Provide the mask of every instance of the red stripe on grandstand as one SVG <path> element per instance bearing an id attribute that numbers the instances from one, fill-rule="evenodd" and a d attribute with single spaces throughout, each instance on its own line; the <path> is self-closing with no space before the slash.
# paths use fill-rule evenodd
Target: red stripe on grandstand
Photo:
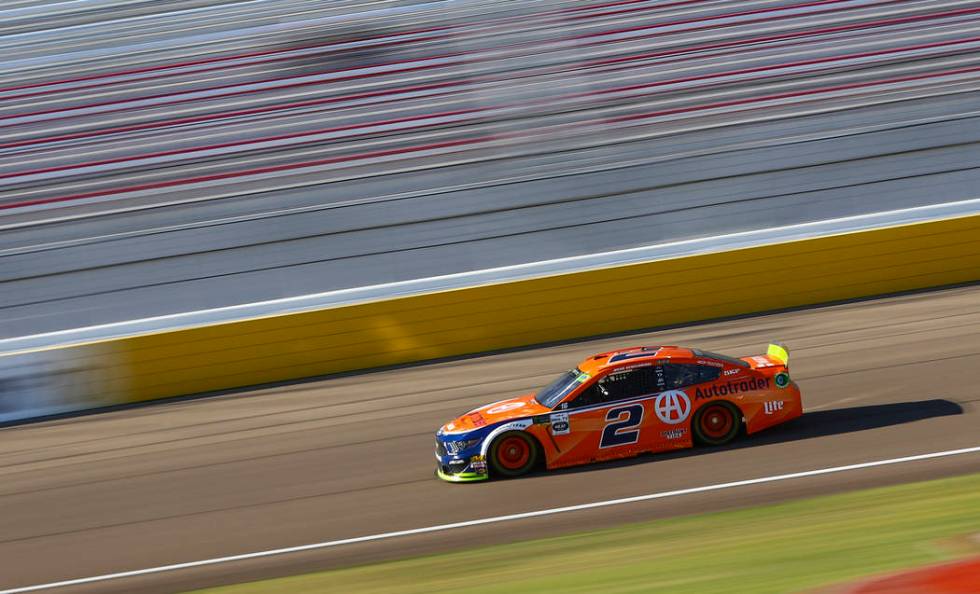
<path id="1" fill-rule="evenodd" d="M 0 87 L 0 93 L 80 82 L 85 82 L 129 75 L 179 69 L 257 57 L 262 57 L 296 51 L 325 48 L 341 44 L 414 35 L 435 32 L 446 32 L 462 27 L 459 25 L 431 27 L 396 33 L 395 35 L 383 35 L 364 37 L 339 43 L 335 42 L 252 52 L 185 61 L 172 64 L 165 64 L 122 70 L 98 73 L 85 76 L 4 87 Z M 700 3 L 704 0 L 685 0 L 657 6 L 658 10 L 669 7 Z M 24 98 L 61 92 L 56 90 L 4 97 L 6 100 Z M 401 40 L 365 45 L 358 49 L 388 46 L 405 42 Z M 249 62 L 240 66 L 261 64 L 290 59 L 290 57 Z M 618 3 L 579 7 L 567 10 L 582 11 L 614 5 Z M 152 80 L 185 73 L 172 73 L 138 80 Z M 411 40 L 411 42 L 436 40 L 444 36 L 431 37 Z M 72 91 L 95 87 L 91 85 L 82 87 L 73 87 Z M 205 72 L 222 69 L 219 67 L 214 69 L 198 70 L 193 72 Z M 565 11 L 552 11 L 544 15 L 558 14 Z M 480 28 L 485 28 L 489 23 L 482 23 Z M 513 18 L 503 19 L 509 21 L 518 20 Z M 633 2 L 646 0 L 629 0 Z"/>
<path id="2" fill-rule="evenodd" d="M 270 50 L 267 50 L 192 60 L 170 64 L 164 64 L 131 69 L 98 73 L 85 76 L 4 87 L 0 87 L 0 93 L 79 82 L 165 70 L 176 69 L 227 61 L 231 61 L 255 57 L 260 57 L 294 51 L 323 48 L 339 44 L 327 43 Z M 546 16 L 600 9 L 626 4 L 645 2 L 649 0 L 625 0 L 621 2 L 613 2 L 576 7 L 541 13 Z M 401 37 L 423 33 L 437 32 L 445 32 L 460 28 L 462 25 L 446 25 L 399 32 L 395 35 Z M 682 0 L 646 8 L 650 10 L 658 10 L 680 6 L 701 4 L 705 0 Z M 384 39 L 393 35 L 380 35 L 354 39 L 343 43 L 366 41 L 374 39 Z M 500 19 L 504 22 L 525 21 L 526 17 Z M 480 23 L 482 30 L 495 21 Z M 605 16 L 603 13 L 598 15 L 586 15 L 576 18 L 588 18 L 592 16 Z M 386 42 L 378 45 L 388 45 L 402 42 Z M 376 47 L 376 45 L 370 45 L 366 47 Z M 264 62 L 249 62 L 255 64 Z"/>
<path id="3" fill-rule="evenodd" d="M 218 180 L 274 172 L 306 168 L 329 164 L 458 146 L 470 145 L 502 138 L 498 135 L 448 141 L 412 147 L 405 147 L 320 159 L 312 161 L 271 166 L 248 170 L 227 172 L 178 180 L 171 180 L 140 185 L 102 190 L 67 196 L 32 200 L 0 205 L 0 210 L 73 201 L 90 198 Z M 607 123 L 636 121 L 671 115 L 791 98 L 857 88 L 862 88 L 980 71 L 980 66 L 946 71 L 841 85 L 772 95 L 719 102 L 697 106 L 690 106 L 603 119 Z M 534 135 L 534 131 L 523 131 L 510 137 Z M 575 126 L 580 127 L 593 122 L 576 122 Z"/>
<path id="4" fill-rule="evenodd" d="M 154 129 L 252 115 L 269 113 L 288 110 L 391 95 L 387 101 L 398 101 L 399 95 L 487 82 L 497 82 L 511 79 L 510 73 L 473 76 L 466 79 L 372 91 L 258 107 L 148 122 L 64 134 L 55 136 L 25 139 L 0 143 L 0 149 L 15 148 L 40 144 L 96 137 L 113 134 Z M 539 75 L 560 72 L 564 68 L 550 66 L 533 69 Z M 617 67 L 627 67 L 619 64 L 628 64 L 630 58 L 617 62 Z M 635 59 L 646 59 L 645 54 Z M 525 77 L 528 71 L 523 71 Z"/>
<path id="5" fill-rule="evenodd" d="M 0 210 L 79 200 L 96 197 L 197 183 L 287 170 L 304 168 L 349 161 L 382 157 L 405 153 L 468 145 L 491 140 L 493 137 L 477 137 L 477 138 L 453 140 L 412 147 L 389 149 L 322 159 L 300 163 L 271 166 L 243 171 L 220 173 L 179 180 L 171 180 L 121 188 L 94 191 L 70 196 L 32 200 L 11 204 L 0 204 Z"/>
<path id="6" fill-rule="evenodd" d="M 968 38 L 922 44 L 897 48 L 893 48 L 863 52 L 838 56 L 830 56 L 779 64 L 740 69 L 681 78 L 609 89 L 590 91 L 588 95 L 606 94 L 688 82 L 763 72 L 780 70 L 818 64 L 822 64 L 913 51 L 938 47 L 954 46 L 963 44 L 980 42 L 980 36 Z M 930 54 L 929 58 L 945 57 L 958 54 L 968 50 L 953 51 Z M 785 76 L 784 73 L 774 72 L 771 76 L 753 78 L 747 80 L 755 82 L 769 78 Z"/>
<path id="7" fill-rule="evenodd" d="M 78 164 L 73 164 L 4 174 L 0 174 L 0 179 L 25 176 L 146 159 L 189 153 L 310 136 L 429 119 L 442 118 L 469 113 L 504 110 L 515 107 L 515 105 L 503 105 L 490 108 L 476 108 L 442 112 L 320 129 L 273 136 L 248 139 L 225 143 L 135 155 Z M 763 72 L 767 72 L 810 65 L 871 57 L 938 47 L 953 46 L 980 41 L 980 36 L 965 39 L 939 42 L 835 56 L 707 74 L 572 94 L 550 98 L 547 103 L 576 98 L 648 89 L 682 83 Z M 778 71 L 767 76 L 752 78 L 753 82 L 784 75 Z M 931 56 L 947 55 L 955 51 Z"/>
<path id="8" fill-rule="evenodd" d="M 577 7 L 571 7 L 562 9 L 562 13 L 573 13 L 610 8 L 618 6 L 643 3 L 649 3 L 651 0 L 621 0 L 621 1 Z M 665 8 L 672 8 L 678 6 L 703 4 L 705 0 L 682 0 L 675 2 L 669 2 L 650 7 L 653 9 L 659 10 Z"/>
<path id="9" fill-rule="evenodd" d="M 13 148 L 45 143 L 94 137 L 125 132 L 147 130 L 164 127 L 198 123 L 218 119 L 224 119 L 329 104 L 333 103 L 423 91 L 458 86 L 466 83 L 459 81 L 436 83 L 391 89 L 385 89 L 335 97 L 331 97 L 260 107 L 179 118 L 168 120 L 121 126 L 91 131 L 87 131 L 56 136 L 0 143 L 0 149 Z M 390 100 L 400 99 L 396 97 Z"/>
<path id="10" fill-rule="evenodd" d="M 0 143 L 0 149 L 15 148 L 53 142 L 90 138 L 106 135 L 203 122 L 207 121 L 273 112 L 383 96 L 424 91 L 463 85 L 473 83 L 492 82 L 508 79 L 511 75 L 495 74 L 474 76 L 469 79 L 403 87 L 316 99 L 252 108 L 192 116 L 168 120 L 156 121 L 64 134 L 56 136 L 35 138 Z M 539 70 L 538 74 L 561 72 L 562 68 L 550 66 Z M 615 62 L 616 65 L 626 64 L 635 58 L 626 57 Z M 637 60 L 649 58 L 647 54 L 635 56 Z M 687 50 L 680 50 L 674 53 L 682 54 Z M 76 116 L 67 116 L 59 119 L 69 119 Z"/>
<path id="11" fill-rule="evenodd" d="M 361 79 L 375 76 L 420 71 L 444 66 L 447 64 L 437 64 L 425 66 L 415 66 L 406 68 L 387 70 L 381 73 L 365 73 L 354 75 L 338 77 L 329 81 L 316 81 L 296 82 L 258 89 L 250 89 L 210 95 L 205 98 L 210 100 L 278 89 L 292 88 Z M 166 94 L 157 94 L 133 99 L 117 100 L 92 104 L 66 109 L 55 109 L 11 115 L 0 117 L 0 121 L 5 120 L 64 112 L 65 113 L 98 107 L 102 107 L 155 99 L 160 99 L 180 95 Z M 191 90 L 187 94 L 197 94 L 210 91 L 219 91 L 223 89 L 229 89 L 244 86 L 240 83 Z M 333 71 L 326 71 L 312 74 L 308 76 L 363 70 L 363 66 Z M 155 107 L 166 105 L 173 105 L 200 100 L 200 98 L 190 98 L 188 99 L 179 99 L 166 103 L 156 104 Z M 264 80 L 248 83 L 250 85 L 292 80 L 297 77 L 289 77 Z M 458 53 L 426 58 L 426 60 L 432 60 L 455 57 L 462 55 Z M 408 63 L 417 63 L 421 61 L 416 59 L 389 63 L 377 67 Z M 140 109 L 140 107 L 130 108 L 123 107 L 112 112 Z M 52 118 L 45 121 L 51 121 L 73 117 L 72 115 L 66 115 L 60 118 Z"/>
<path id="12" fill-rule="evenodd" d="M 642 114 L 633 114 L 609 118 L 605 121 L 612 122 L 620 122 L 640 120 L 693 111 L 697 111 L 784 99 L 851 89 L 913 81 L 972 72 L 980 72 L 980 66 L 953 70 L 894 78 L 876 81 L 868 81 L 838 85 L 815 89 L 782 93 L 761 97 L 725 101 L 702 106 L 685 107 Z"/>
<path id="13" fill-rule="evenodd" d="M 21 172 L 0 174 L 0 179 L 48 173 L 88 167 L 94 167 L 136 160 L 156 158 L 181 154 L 215 150 L 224 148 L 298 138 L 373 127 L 390 125 L 437 118 L 443 118 L 485 111 L 489 108 L 472 108 L 459 110 L 427 114 L 340 126 L 316 130 L 297 132 L 253 139 L 241 140 L 217 144 L 155 152 L 132 156 L 127 156 L 84 163 L 57 166 Z M 418 126 L 408 126 L 401 129 L 408 129 L 431 126 L 432 124 Z"/>
<path id="14" fill-rule="evenodd" d="M 702 26 L 684 29 L 685 32 L 736 26 L 796 18 L 802 16 L 798 14 L 791 14 L 779 15 L 761 19 L 753 19 L 729 23 L 716 24 L 710 22 L 724 19 L 776 12 L 783 12 L 795 9 L 852 1 L 850 0 L 819 0 L 821 1 L 794 5 L 752 10 L 711 16 L 711 17 L 681 20 L 631 27 L 610 32 L 598 32 L 585 34 L 576 38 L 585 38 L 670 27 L 687 24 L 706 23 Z M 900 3 L 905 0 L 881 0 L 883 1 L 861 7 L 877 6 Z M 832 9 L 810 12 L 805 16 L 810 16 L 843 11 L 832 7 Z"/>
<path id="15" fill-rule="evenodd" d="M 793 39 L 810 36 L 851 31 L 859 29 L 886 26 L 952 16 L 980 13 L 980 8 L 973 8 L 926 15 L 917 15 L 877 21 L 856 23 L 825 28 L 776 34 L 762 37 L 718 42 L 666 50 L 660 50 L 629 56 L 628 61 L 656 58 L 685 53 L 739 46 L 745 44 L 754 44 Z M 584 62 L 581 67 L 587 67 L 610 64 L 627 61 L 626 57 L 615 57 L 611 58 L 602 58 Z M 605 42 L 596 42 L 589 45 L 598 45 Z"/>
<path id="16" fill-rule="evenodd" d="M 980 8 L 964 9 L 944 12 L 853 24 L 816 30 L 774 35 L 761 38 L 706 44 L 698 47 L 667 50 L 645 54 L 644 58 L 694 51 L 701 49 L 723 47 L 737 44 L 754 43 L 811 35 L 925 20 L 980 12 Z M 169 94 L 160 94 L 140 98 L 135 100 L 119 100 L 82 106 L 65 110 L 56 109 L 18 114 L 0 117 L 0 121 L 9 119 L 51 114 L 61 112 L 69 112 L 135 101 L 157 99 L 173 96 Z M 355 75 L 333 79 L 330 83 L 444 67 L 451 64 L 438 64 Z M 327 81 L 310 81 L 301 83 L 290 83 L 262 89 L 252 89 L 212 95 L 207 99 L 236 96 L 264 91 L 322 84 Z M 642 29 L 660 28 L 685 21 L 659 24 L 652 27 L 631 28 L 584 35 L 576 39 L 605 36 Z M 465 56 L 465 53 L 454 53 L 420 59 L 400 61 L 381 65 L 385 66 Z M 190 93 L 198 93 L 240 87 L 240 83 L 195 90 Z M 191 99 L 178 99 L 161 105 L 172 105 L 199 100 L 191 97 Z M 750 24 L 750 20 L 744 22 L 717 25 L 716 28 Z M 657 35 L 655 32 L 648 35 L 636 37 L 616 42 L 630 41 Z M 606 64 L 617 59 L 596 60 L 590 64 Z M 260 84 L 291 79 L 271 79 L 249 84 Z M 47 121 L 74 117 L 70 114 L 59 118 L 52 118 Z M 588 45 L 597 45 L 609 42 L 597 41 Z M 363 68 L 352 68 L 335 72 L 358 70 Z M 464 61 L 471 63 L 479 60 L 469 58 Z M 326 71 L 318 74 L 328 74 L 335 71 Z M 121 108 L 113 111 L 123 111 L 128 108 Z M 824 0 L 838 2 L 843 0 Z M 686 22 L 701 22 L 695 20 Z M 535 45 L 532 43 L 520 45 Z M 897 0 L 888 0 L 889 3 Z"/>
<path id="17" fill-rule="evenodd" d="M 840 2 L 853 1 L 851 0 L 826 0 L 822 1 L 807 3 L 790 6 L 779 7 L 734 13 L 723 15 L 714 15 L 708 18 L 715 19 L 724 18 L 728 18 L 732 16 L 741 16 L 759 13 L 804 8 L 826 4 L 830 4 Z M 592 18 L 598 18 L 646 11 L 652 9 L 648 7 L 640 7 L 615 10 L 572 17 L 576 20 L 582 20 Z M 876 6 L 880 4 L 887 4 L 899 2 L 902 0 L 889 0 L 876 4 L 867 6 Z M 658 6 L 654 9 L 659 10 L 667 6 Z M 839 11 L 847 10 L 852 8 L 845 8 L 836 10 Z M 854 8 L 866 8 L 864 6 Z M 682 2 L 677 4 L 686 4 Z"/>
<path id="18" fill-rule="evenodd" d="M 170 64 L 165 64 L 118 71 L 113 71 L 72 78 L 13 86 L 0 88 L 0 93 L 9 92 L 19 90 L 94 80 L 163 70 L 183 68 L 219 62 L 266 56 L 286 52 L 327 47 L 338 43 L 314 44 L 313 45 L 252 52 L 187 61 Z M 452 29 L 451 25 L 441 27 L 434 27 L 404 32 L 397 34 L 403 36 Z M 375 39 L 383 39 L 391 35 L 381 35 L 350 40 L 351 42 L 364 41 Z"/>
<path id="19" fill-rule="evenodd" d="M 123 80 L 106 83 L 96 83 L 71 87 L 69 91 L 80 91 L 90 89 L 99 89 L 114 85 L 130 84 L 137 82 L 151 81 L 190 74 L 195 74 L 249 67 L 280 62 L 287 62 L 297 58 L 290 56 L 251 61 L 234 65 L 177 72 L 163 73 L 153 76 L 144 77 L 133 80 Z M 2 97 L 5 101 L 9 100 L 30 98 L 66 92 L 62 89 L 51 89 L 47 90 Z M 360 48 L 377 48 L 402 44 L 404 41 L 391 41 L 383 43 L 374 44 Z M 447 38 L 443 36 L 431 36 L 433 37 L 415 38 L 411 42 L 428 41 Z M 323 52 L 305 55 L 304 58 L 326 54 L 331 52 Z"/>

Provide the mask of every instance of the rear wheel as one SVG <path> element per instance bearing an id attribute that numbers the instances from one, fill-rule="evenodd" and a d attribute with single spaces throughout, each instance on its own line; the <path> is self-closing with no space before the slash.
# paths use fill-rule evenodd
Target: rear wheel
<path id="1" fill-rule="evenodd" d="M 534 468 L 538 459 L 538 449 L 532 438 L 520 431 L 510 431 L 502 434 L 493 441 L 488 451 L 491 468 L 494 474 L 498 476 L 513 477 L 525 474 Z"/>
<path id="2" fill-rule="evenodd" d="M 699 443 L 710 445 L 722 445 L 731 441 L 738 433 L 741 427 L 741 416 L 739 411 L 732 405 L 726 402 L 714 402 L 703 407 L 695 416 L 692 423 L 694 435 Z"/>

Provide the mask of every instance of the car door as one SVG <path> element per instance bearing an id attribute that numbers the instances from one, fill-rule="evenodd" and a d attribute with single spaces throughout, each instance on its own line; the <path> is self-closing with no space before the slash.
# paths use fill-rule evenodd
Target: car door
<path id="1" fill-rule="evenodd" d="M 657 372 L 662 384 L 662 390 L 655 398 L 652 405 L 654 414 L 649 421 L 650 451 L 662 451 L 690 447 L 694 444 L 690 430 L 690 422 L 697 406 L 695 392 L 697 386 L 718 378 L 721 372 L 719 368 L 682 362 L 666 362 L 658 366 Z"/>
<path id="2" fill-rule="evenodd" d="M 662 376 L 652 364 L 628 369 L 613 370 L 598 376 L 580 392 L 552 415 L 551 436 L 556 452 L 552 466 L 564 466 L 623 457 L 649 450 L 653 437 L 648 430 L 650 417 L 654 415 L 653 402 L 656 394 L 662 387 Z"/>

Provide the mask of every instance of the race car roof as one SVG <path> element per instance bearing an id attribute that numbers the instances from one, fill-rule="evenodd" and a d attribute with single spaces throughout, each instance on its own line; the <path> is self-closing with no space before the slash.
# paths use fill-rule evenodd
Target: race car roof
<path id="1" fill-rule="evenodd" d="M 597 354 L 582 361 L 578 367 L 581 371 L 593 375 L 605 366 L 652 359 L 689 358 L 694 356 L 691 349 L 675 346 L 637 346 L 619 349 Z"/>

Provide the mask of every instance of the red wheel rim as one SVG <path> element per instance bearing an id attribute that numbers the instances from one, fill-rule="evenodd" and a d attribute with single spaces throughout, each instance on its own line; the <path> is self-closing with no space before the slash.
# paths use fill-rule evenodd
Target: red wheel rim
<path id="1" fill-rule="evenodd" d="M 508 470 L 517 470 L 522 468 L 528 462 L 531 453 L 528 443 L 520 437 L 512 436 L 504 439 L 499 445 L 497 449 L 497 458 L 499 465 Z"/>
<path id="2" fill-rule="evenodd" d="M 734 416 L 731 411 L 727 407 L 720 405 L 712 405 L 705 409 L 700 418 L 700 427 L 703 435 L 711 439 L 718 439 L 723 438 L 729 434 L 733 427 L 735 422 Z"/>

